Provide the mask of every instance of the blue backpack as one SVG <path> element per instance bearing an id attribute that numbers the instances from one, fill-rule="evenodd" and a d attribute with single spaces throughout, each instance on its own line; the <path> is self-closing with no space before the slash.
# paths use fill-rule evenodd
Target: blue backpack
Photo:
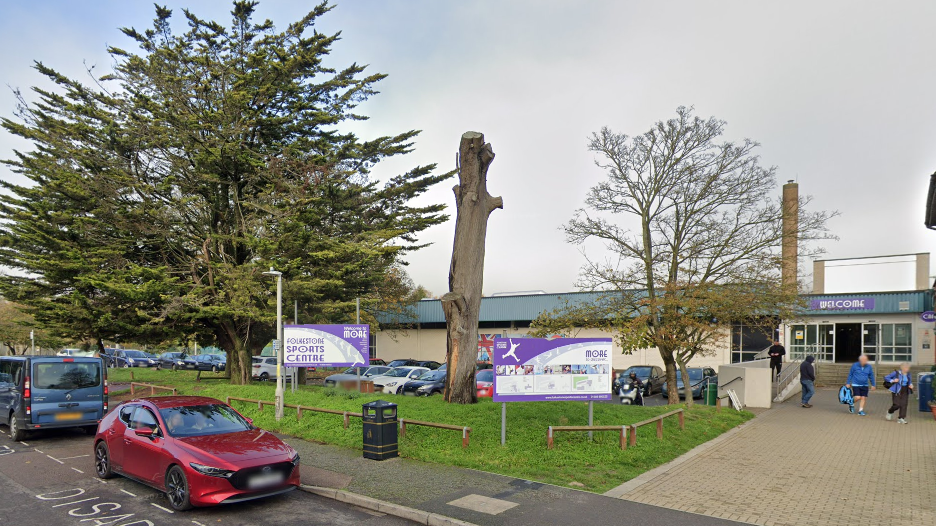
<path id="1" fill-rule="evenodd" d="M 854 403 L 852 389 L 846 386 L 842 386 L 839 392 L 839 397 L 840 403 L 844 404 L 853 405 Z"/>

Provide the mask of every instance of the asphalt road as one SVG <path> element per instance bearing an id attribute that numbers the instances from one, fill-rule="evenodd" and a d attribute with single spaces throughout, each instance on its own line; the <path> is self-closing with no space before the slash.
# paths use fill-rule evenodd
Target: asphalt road
<path id="1" fill-rule="evenodd" d="M 167 526 L 171 525 L 208 526 L 213 524 L 236 525 L 292 525 L 299 524 L 322 525 L 409 525 L 415 523 L 363 509 L 298 490 L 280 496 L 238 504 L 180 512 L 171 511 L 163 494 L 144 485 L 119 477 L 105 481 L 98 479 L 94 474 L 91 437 L 78 430 L 60 430 L 37 433 L 22 442 L 12 442 L 5 426 L 0 429 L 0 522 L 25 525 L 52 525 Z"/>

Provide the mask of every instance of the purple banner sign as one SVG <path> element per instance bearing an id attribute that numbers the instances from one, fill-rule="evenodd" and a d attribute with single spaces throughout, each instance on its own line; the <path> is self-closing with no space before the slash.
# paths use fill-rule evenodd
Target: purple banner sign
<path id="1" fill-rule="evenodd" d="M 866 311 L 873 310 L 875 306 L 875 298 L 871 297 L 857 297 L 853 298 L 817 299 L 810 300 L 809 309 L 813 311 Z"/>
<path id="2" fill-rule="evenodd" d="M 612 351 L 612 340 L 608 338 L 565 338 L 551 339 L 529 338 L 496 338 L 494 342 L 492 357 L 495 372 L 493 401 L 498 402 L 574 400 L 578 401 L 607 400 L 611 399 Z"/>
<path id="3" fill-rule="evenodd" d="M 292 367 L 346 367 L 369 364 L 369 325 L 287 325 L 283 328 L 285 345 L 284 365 Z"/>

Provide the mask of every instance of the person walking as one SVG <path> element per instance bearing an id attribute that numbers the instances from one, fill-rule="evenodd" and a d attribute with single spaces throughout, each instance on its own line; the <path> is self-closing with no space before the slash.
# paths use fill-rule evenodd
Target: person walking
<path id="1" fill-rule="evenodd" d="M 898 369 L 889 374 L 884 378 L 885 384 L 892 393 L 892 405 L 885 416 L 888 421 L 892 420 L 894 413 L 898 412 L 898 424 L 907 424 L 907 410 L 909 402 L 909 397 L 913 390 L 912 379 L 910 373 L 910 365 L 907 363 L 902 363 Z"/>
<path id="2" fill-rule="evenodd" d="M 858 414 L 861 416 L 866 416 L 864 408 L 870 390 L 876 390 L 876 381 L 873 369 L 866 355 L 860 355 L 858 362 L 854 363 L 850 369 L 847 380 L 846 386 L 852 389 L 854 401 L 858 403 Z M 848 407 L 851 414 L 855 412 L 854 403 Z"/>
<path id="3" fill-rule="evenodd" d="M 810 355 L 805 358 L 804 362 L 800 365 L 800 369 L 802 392 L 802 407 L 807 408 L 813 407 L 809 402 L 815 393 L 815 389 L 814 385 L 815 379 L 815 371 L 813 365 L 812 365 L 815 360 L 814 356 Z"/>
<path id="4" fill-rule="evenodd" d="M 786 353 L 785 348 L 781 345 L 779 341 L 774 341 L 772 346 L 768 350 L 768 354 L 770 358 L 770 367 L 772 371 L 775 370 L 775 374 L 776 380 L 779 380 L 782 368 L 783 358 Z"/>

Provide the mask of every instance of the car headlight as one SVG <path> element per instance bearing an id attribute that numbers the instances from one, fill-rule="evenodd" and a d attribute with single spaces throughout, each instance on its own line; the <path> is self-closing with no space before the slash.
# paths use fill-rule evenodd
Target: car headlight
<path id="1" fill-rule="evenodd" d="M 234 473 L 234 471 L 220 468 L 203 465 L 195 463 L 190 463 L 190 466 L 196 471 L 204 475 L 222 478 L 230 478 Z"/>
<path id="2" fill-rule="evenodd" d="M 131 364 L 134 363 L 134 359 L 130 358 L 126 361 Z"/>
<path id="3" fill-rule="evenodd" d="M 422 386 L 417 389 L 419 391 L 426 391 L 430 390 L 432 386 L 430 385 L 424 385 L 426 386 Z"/>
<path id="4" fill-rule="evenodd" d="M 300 457 L 298 452 L 295 452 L 295 453 L 294 457 L 290 460 L 293 466 L 297 466 L 300 462 Z"/>

